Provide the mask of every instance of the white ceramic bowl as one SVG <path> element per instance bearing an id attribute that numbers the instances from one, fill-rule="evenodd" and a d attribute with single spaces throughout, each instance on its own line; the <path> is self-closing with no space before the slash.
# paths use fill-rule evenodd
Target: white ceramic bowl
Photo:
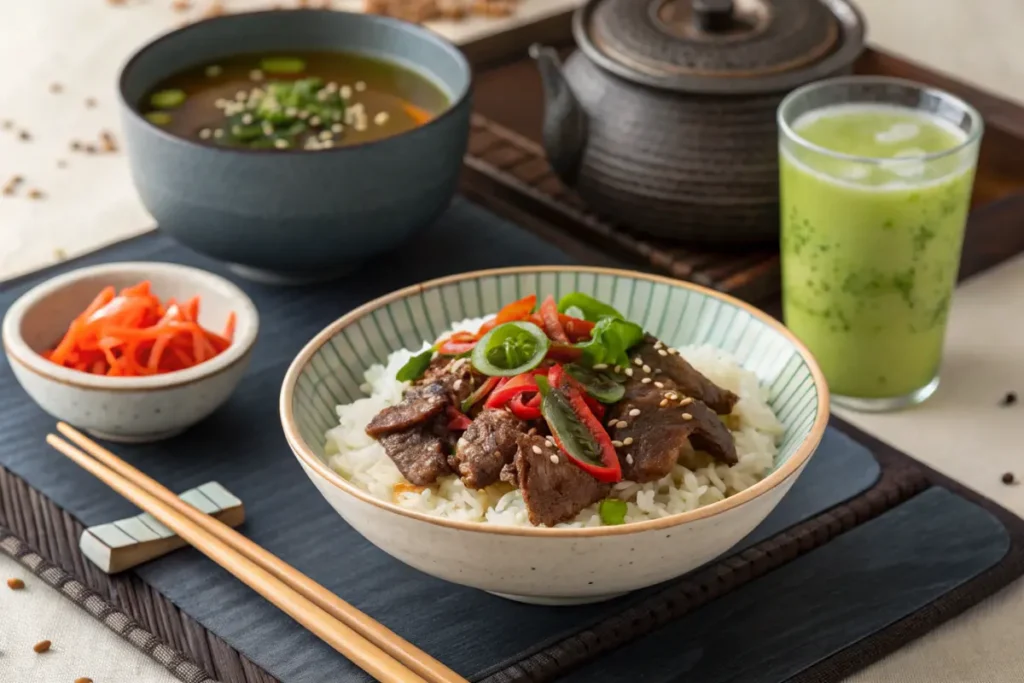
<path id="1" fill-rule="evenodd" d="M 3 319 L 2 338 L 7 358 L 16 378 L 31 398 L 52 416 L 108 440 L 145 442 L 175 435 L 209 415 L 231 395 L 246 370 L 258 329 L 258 314 L 252 301 L 235 285 L 221 277 L 199 269 L 175 264 L 151 262 L 122 262 L 83 268 L 55 277 L 28 291 L 12 305 Z M 119 290 L 144 280 L 151 281 L 153 292 L 163 300 L 173 297 L 181 301 L 200 295 L 200 324 L 211 330 L 222 330 L 231 311 L 237 315 L 236 331 L 232 345 L 216 357 L 186 370 L 151 376 L 125 378 L 93 375 L 59 366 L 42 357 L 39 353 L 56 345 L 72 321 L 108 284 Z"/>
<path id="2" fill-rule="evenodd" d="M 294 360 L 285 377 L 280 400 L 283 427 L 290 446 L 311 480 L 340 515 L 367 539 L 392 556 L 433 576 L 527 602 L 543 604 L 577 604 L 605 599 L 679 576 L 726 552 L 764 520 L 797 479 L 820 442 L 828 420 L 828 390 L 822 374 L 807 349 L 777 321 L 739 300 L 684 282 L 635 272 L 573 267 L 530 267 L 464 274 L 427 282 L 382 297 L 346 314 L 317 335 Z M 559 297 L 570 291 L 582 291 L 608 302 L 673 347 L 705 342 L 729 350 L 770 389 L 770 403 L 786 429 L 772 472 L 754 486 L 714 504 L 664 518 L 616 526 L 585 528 L 509 527 L 444 519 L 401 507 L 375 497 L 349 482 L 325 464 L 324 431 L 337 423 L 334 406 L 360 397 L 364 370 L 396 348 L 419 348 L 426 333 L 434 339 L 455 320 L 491 314 L 504 304 L 532 292 Z"/>

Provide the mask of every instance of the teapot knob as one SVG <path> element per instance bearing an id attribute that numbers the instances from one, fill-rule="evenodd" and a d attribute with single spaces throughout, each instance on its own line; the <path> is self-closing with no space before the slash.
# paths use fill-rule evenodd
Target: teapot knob
<path id="1" fill-rule="evenodd" d="M 693 0 L 692 6 L 695 19 L 700 30 L 707 32 L 715 32 L 728 29 L 732 24 L 734 5 L 733 0 Z"/>

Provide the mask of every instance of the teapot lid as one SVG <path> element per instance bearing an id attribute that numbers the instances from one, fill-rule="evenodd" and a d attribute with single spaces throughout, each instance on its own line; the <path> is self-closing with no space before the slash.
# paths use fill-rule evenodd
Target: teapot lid
<path id="1" fill-rule="evenodd" d="M 574 32 L 577 43 L 597 64 L 628 80 L 666 89 L 698 93 L 741 94 L 780 92 L 842 71 L 860 54 L 864 40 L 864 19 L 847 0 L 591 0 L 574 16 Z"/>

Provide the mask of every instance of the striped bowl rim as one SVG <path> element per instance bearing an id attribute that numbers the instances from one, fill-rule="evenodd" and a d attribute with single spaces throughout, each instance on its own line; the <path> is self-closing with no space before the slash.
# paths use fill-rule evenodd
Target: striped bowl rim
<path id="1" fill-rule="evenodd" d="M 347 495 L 384 510 L 433 525 L 477 533 L 552 538 L 573 538 L 623 535 L 668 528 L 721 514 L 738 507 L 777 487 L 797 473 L 813 454 L 823 437 L 829 418 L 829 393 L 824 376 L 813 356 L 803 343 L 781 323 L 763 311 L 732 296 L 698 285 L 661 276 L 622 269 L 580 266 L 531 266 L 479 270 L 439 278 L 412 285 L 379 297 L 352 310 L 327 326 L 306 344 L 289 366 L 284 378 L 279 400 L 279 409 L 284 434 L 293 453 L 307 469 Z M 660 518 L 621 525 L 578 528 L 519 527 L 448 519 L 405 508 L 378 498 L 354 485 L 333 470 L 311 450 L 299 432 L 292 406 L 297 382 L 305 367 L 322 346 L 347 326 L 392 302 L 451 284 L 486 277 L 531 273 L 585 273 L 627 277 L 691 290 L 741 309 L 782 335 L 793 347 L 806 364 L 816 388 L 817 415 L 807 435 L 790 457 L 766 477 L 752 486 L 723 500 L 688 511 Z"/>

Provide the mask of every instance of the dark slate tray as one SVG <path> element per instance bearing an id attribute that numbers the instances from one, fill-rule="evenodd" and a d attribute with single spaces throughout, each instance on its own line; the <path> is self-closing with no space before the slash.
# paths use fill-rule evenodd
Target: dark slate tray
<path id="1" fill-rule="evenodd" d="M 308 338 L 340 314 L 373 297 L 419 280 L 459 271 L 508 265 L 570 262 L 565 254 L 467 202 L 458 201 L 443 219 L 405 249 L 338 282 L 300 289 L 276 289 L 240 281 L 257 304 L 264 324 L 248 376 L 231 401 L 208 421 L 173 441 L 117 450 L 176 491 L 217 479 L 247 502 L 245 534 L 474 681 L 580 680 L 626 680 L 639 669 L 653 678 L 691 671 L 700 680 L 726 680 L 762 671 L 761 681 L 775 681 L 820 668 L 905 619 L 983 573 L 1002 567 L 1001 581 L 1022 571 L 1017 555 L 1012 567 L 1004 561 L 1012 539 L 1001 521 L 956 494 L 936 489 L 914 498 L 929 483 L 922 469 L 906 457 L 877 461 L 869 450 L 834 428 L 783 504 L 728 557 L 672 582 L 602 604 L 572 608 L 526 606 L 432 579 L 391 559 L 358 536 L 320 498 L 292 458 L 277 425 L 277 394 L 286 366 Z M 128 516 L 132 507 L 42 443 L 53 421 L 26 399 L 4 363 L 0 366 L 0 464 L 35 489 L 25 494 L 11 476 L 2 480 L 2 521 L 65 568 L 80 575 L 146 626 L 213 674 L 232 681 L 267 681 L 268 673 L 286 683 L 367 680 L 355 667 L 193 550 L 180 551 L 137 569 L 132 576 L 108 579 L 85 567 L 67 530 Z M 153 233 L 0 289 L 0 310 L 40 278 L 93 261 L 167 260 L 224 272 L 221 267 Z M 759 643 L 724 667 L 710 656 L 731 641 Z M 788 648 L 784 634 L 825 633 L 803 648 Z M 949 514 L 958 520 L 941 539 L 932 531 Z M 813 614 L 777 606 L 809 601 Z M 765 658 L 786 660 L 766 670 L 758 664 Z M 992 592 L 1000 583 L 990 580 L 974 593 Z M 39 507 L 48 499 L 61 508 L 55 513 Z M 61 510 L 75 521 L 61 522 Z"/>

